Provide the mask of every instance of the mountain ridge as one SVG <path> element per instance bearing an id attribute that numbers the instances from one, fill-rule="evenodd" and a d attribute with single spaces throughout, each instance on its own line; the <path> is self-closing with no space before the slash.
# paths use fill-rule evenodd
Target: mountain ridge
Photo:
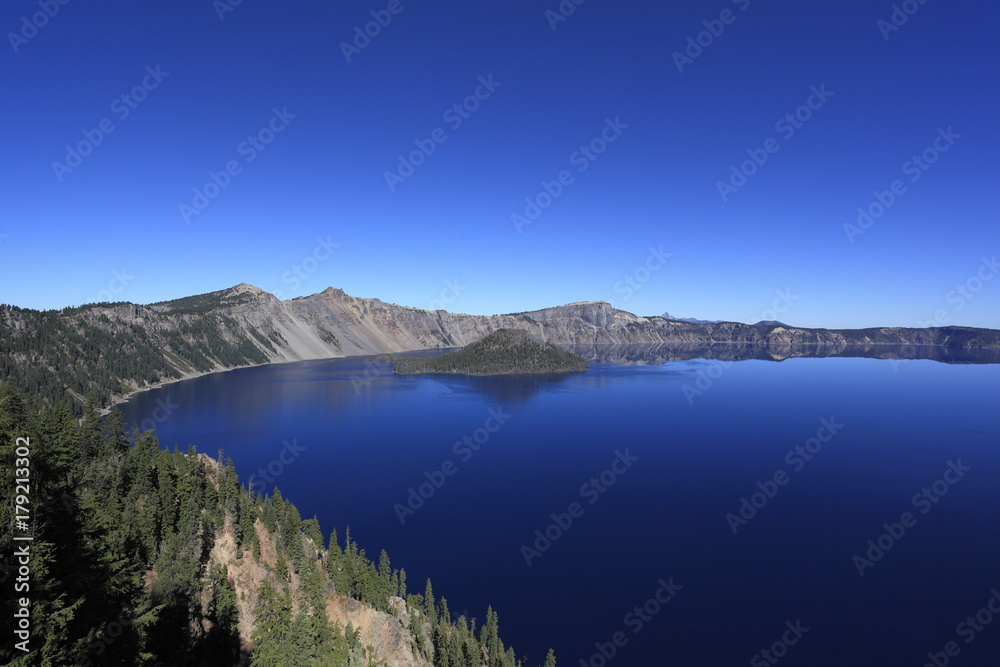
<path id="1" fill-rule="evenodd" d="M 668 311 L 659 316 L 666 320 L 671 320 L 691 323 L 702 324 L 718 323 L 721 320 L 707 320 L 695 318 L 681 318 L 671 315 Z"/>
<path id="2" fill-rule="evenodd" d="M 761 323 L 754 325 L 733 322 L 695 323 L 634 315 L 602 301 L 586 301 L 518 313 L 475 315 L 426 310 L 346 294 L 342 289 L 330 287 L 316 294 L 285 300 L 245 282 L 223 290 L 144 305 L 126 302 L 90 304 L 58 311 L 40 311 L 0 305 L 0 371 L 25 387 L 25 392 L 53 403 L 71 396 L 79 405 L 88 392 L 96 390 L 105 405 L 139 389 L 210 372 L 263 364 L 439 348 L 463 347 L 499 329 L 522 329 L 545 342 L 564 347 L 648 344 L 696 346 L 731 344 L 780 350 L 783 357 L 794 347 L 809 346 L 837 354 L 852 346 L 940 346 L 965 349 L 1000 349 L 1000 331 L 970 327 L 833 329 L 813 329 Z"/>

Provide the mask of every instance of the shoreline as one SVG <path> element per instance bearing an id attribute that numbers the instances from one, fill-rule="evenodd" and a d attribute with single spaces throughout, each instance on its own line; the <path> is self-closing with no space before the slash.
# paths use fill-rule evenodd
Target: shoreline
<path id="1" fill-rule="evenodd" d="M 134 396 L 140 393 L 159 388 L 172 384 L 213 374 L 248 368 L 257 368 L 272 365 L 339 359 L 367 357 L 376 357 L 388 355 L 403 355 L 430 350 L 446 350 L 459 348 L 420 348 L 398 352 L 384 352 L 360 354 L 350 354 L 298 359 L 275 360 L 260 364 L 250 364 L 224 368 L 219 368 L 207 371 L 192 371 L 184 374 L 178 378 L 162 381 L 133 390 L 125 394 L 113 396 L 109 406 L 101 410 L 100 415 L 105 416 L 118 405 L 126 402 Z"/>
<path id="2" fill-rule="evenodd" d="M 275 365 L 297 363 L 308 361 L 322 361 L 336 359 L 367 357 L 376 357 L 391 354 L 406 354 L 430 350 L 449 349 L 453 348 L 418 348 L 418 349 L 392 353 L 385 352 L 361 354 L 336 355 L 332 356 L 296 359 L 274 360 L 260 364 L 250 364 L 224 368 L 218 368 L 207 371 L 191 371 L 178 378 L 160 381 L 147 386 L 136 389 L 121 395 L 113 395 L 110 404 L 101 410 L 99 414 L 106 417 L 116 406 L 126 402 L 137 394 L 187 380 L 214 374 L 249 368 L 258 368 L 270 365 Z"/>
<path id="3" fill-rule="evenodd" d="M 218 372 L 224 372 L 228 370 L 234 370 L 239 367 L 228 369 L 221 369 L 209 371 L 195 371 L 184 374 L 178 378 L 162 381 L 143 387 L 133 390 L 125 394 L 119 395 L 113 395 L 108 406 L 102 409 L 99 414 L 103 417 L 110 413 L 117 406 L 128 401 L 132 397 L 140 393 L 172 384 L 186 380 L 204 376 Z"/>
<path id="4" fill-rule="evenodd" d="M 106 416 L 117 406 L 128 401 L 134 396 L 140 393 L 188 380 L 213 374 L 248 368 L 256 368 L 271 365 L 294 363 L 306 361 L 320 361 L 324 360 L 366 356 L 371 355 L 340 355 L 342 356 L 320 357 L 309 359 L 279 360 L 272 361 L 262 364 L 252 364 L 223 368 L 219 368 L 207 371 L 193 371 L 183 374 L 181 377 L 162 381 L 136 389 L 121 395 L 113 395 L 110 404 L 99 412 L 101 416 Z"/>

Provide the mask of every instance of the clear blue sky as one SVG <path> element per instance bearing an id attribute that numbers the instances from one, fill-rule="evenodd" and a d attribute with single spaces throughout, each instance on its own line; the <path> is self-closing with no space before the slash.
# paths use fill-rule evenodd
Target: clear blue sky
<path id="1" fill-rule="evenodd" d="M 754 321 L 767 314 L 797 325 L 843 327 L 940 323 L 1000 327 L 1000 275 L 987 261 L 999 253 L 998 6 L 978 1 L 911 0 L 891 31 L 892 2 L 720 0 L 683 3 L 586 1 L 562 22 L 551 18 L 558 1 L 243 2 L 223 12 L 210 0 L 159 3 L 70 1 L 47 18 L 37 1 L 11 0 L 0 11 L 4 111 L 3 212 L 0 221 L 0 302 L 54 309 L 98 300 L 159 301 L 247 282 L 289 298 L 339 286 L 352 295 L 478 314 L 519 311 L 583 300 L 608 300 L 629 312 Z M 510 217 L 565 171 L 562 191 L 531 224 L 517 227 Z M 238 170 L 197 215 L 180 210 L 229 162 Z M 844 231 L 898 179 L 895 201 L 859 235 Z M 391 6 L 399 10 L 374 38 L 346 55 L 342 44 Z M 436 147 L 406 179 L 385 179 L 420 139 Z M 749 152 L 768 159 L 737 188 L 719 191 Z M 462 115 L 448 109 L 479 92 Z M 687 63 L 675 58 L 702 34 Z M 82 142 L 85 155 L 78 163 L 66 151 Z M 906 163 L 927 149 L 934 164 Z M 575 153 L 593 140 L 602 154 Z"/>

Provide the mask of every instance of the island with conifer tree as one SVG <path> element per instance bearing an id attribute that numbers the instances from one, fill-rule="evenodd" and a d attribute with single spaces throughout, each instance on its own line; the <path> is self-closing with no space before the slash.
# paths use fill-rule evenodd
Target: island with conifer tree
<path id="1" fill-rule="evenodd" d="M 521 329 L 500 329 L 454 352 L 431 356 L 409 357 L 393 357 L 394 372 L 401 375 L 433 373 L 442 374 L 488 375 L 554 373 L 577 372 L 587 370 L 587 363 L 582 357 L 544 341 Z"/>

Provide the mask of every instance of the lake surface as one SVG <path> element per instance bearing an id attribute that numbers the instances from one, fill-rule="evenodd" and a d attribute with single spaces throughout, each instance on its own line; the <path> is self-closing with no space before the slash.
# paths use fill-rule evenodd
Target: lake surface
<path id="1" fill-rule="evenodd" d="M 388 366 L 362 357 L 257 367 L 207 376 L 140 393 L 122 407 L 129 421 L 154 425 L 162 443 L 232 456 L 243 481 L 253 476 L 269 493 L 276 484 L 307 518 L 317 514 L 325 534 L 350 526 L 353 538 L 375 558 L 382 547 L 407 574 L 410 591 L 421 592 L 428 576 L 454 612 L 484 619 L 487 603 L 499 612 L 502 637 L 536 666 L 552 646 L 561 665 L 928 665 L 1000 665 L 1000 369 L 1000 366 L 849 358 L 727 361 L 698 359 L 645 365 L 594 363 L 586 373 L 557 377 L 462 378 L 437 376 L 395 377 Z"/>

